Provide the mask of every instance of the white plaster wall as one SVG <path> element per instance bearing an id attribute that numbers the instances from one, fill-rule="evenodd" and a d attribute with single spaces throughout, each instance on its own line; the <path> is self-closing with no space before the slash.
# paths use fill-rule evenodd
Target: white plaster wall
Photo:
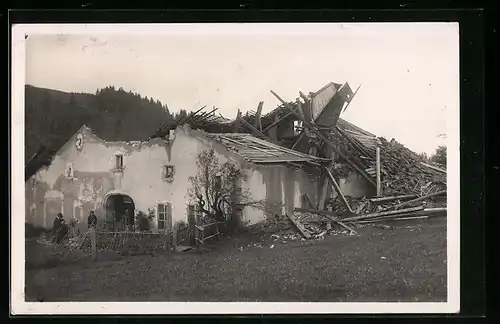
<path id="1" fill-rule="evenodd" d="M 265 201 L 269 195 L 282 198 L 285 203 L 285 180 L 283 176 L 273 177 L 268 168 L 258 168 L 244 163 L 244 161 L 233 153 L 228 152 L 222 145 L 198 135 L 201 133 L 184 128 L 178 128 L 175 133 L 175 138 L 170 144 L 170 155 L 165 141 L 158 139 L 148 142 L 135 144 L 120 142 L 106 143 L 85 128 L 80 131 L 83 135 L 83 145 L 81 150 L 77 150 L 74 137 L 69 140 L 54 158 L 50 167 L 40 170 L 35 176 L 37 180 L 46 184 L 51 189 L 64 172 L 67 163 L 71 162 L 74 171 L 113 175 L 115 187 L 110 190 L 128 194 L 134 201 L 136 209 L 145 212 L 150 208 L 155 208 L 158 202 L 170 202 L 172 206 L 172 222 L 187 221 L 187 206 L 189 202 L 188 190 L 191 186 L 188 178 L 197 174 L 196 160 L 198 152 L 213 148 L 220 163 L 231 161 L 236 163 L 246 170 L 247 180 L 242 183 L 243 188 L 251 192 L 251 201 Z M 302 193 L 309 192 L 303 175 L 294 173 L 294 177 L 303 177 L 292 182 L 294 195 L 290 198 L 293 205 L 300 206 Z M 246 207 L 243 211 L 243 221 L 251 225 L 264 220 L 266 216 L 265 211 L 251 207 Z M 174 165 L 174 177 L 172 183 L 162 179 L 161 167 L 166 164 Z M 124 153 L 124 173 L 113 173 L 116 152 Z M 95 197 L 95 209 L 102 212 L 102 200 L 108 192 L 99 192 Z M 268 188 L 276 188 L 276 192 L 266 192 L 266 185 L 269 181 L 273 182 L 277 181 L 276 185 Z M 34 203 L 27 201 L 27 209 Z M 64 212 L 69 216 L 74 210 Z M 275 170 L 281 172 L 281 167 Z M 76 197 L 81 200 L 85 197 Z M 156 221 L 152 224 L 156 227 Z"/>
<path id="2" fill-rule="evenodd" d="M 296 180 L 294 183 L 295 194 L 294 197 L 294 206 L 297 207 L 302 207 L 302 201 L 301 184 L 300 182 Z"/>
<path id="3" fill-rule="evenodd" d="M 264 201 L 266 198 L 266 187 L 264 183 L 262 173 L 255 169 L 249 168 L 247 171 L 247 180 L 243 184 L 243 188 L 247 190 L 251 193 L 251 201 Z M 248 206 L 243 209 L 242 214 L 242 220 L 248 225 L 252 225 L 264 220 L 266 219 L 265 211 L 261 209 L 249 206 Z"/>
<path id="4" fill-rule="evenodd" d="M 370 185 L 363 177 L 356 173 L 352 172 L 345 178 L 339 179 L 339 186 L 341 190 L 344 195 L 356 198 L 361 198 L 367 196 L 373 195 L 373 190 L 370 190 Z"/>

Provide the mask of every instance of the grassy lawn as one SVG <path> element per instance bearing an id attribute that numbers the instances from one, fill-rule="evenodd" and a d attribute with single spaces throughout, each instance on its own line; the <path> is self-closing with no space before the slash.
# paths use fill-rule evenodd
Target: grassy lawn
<path id="1" fill-rule="evenodd" d="M 47 301 L 277 301 L 446 301 L 446 218 L 436 220 L 395 222 L 396 229 L 382 229 L 369 226 L 358 229 L 358 235 L 327 235 L 324 240 L 280 242 L 260 234 L 248 233 L 235 238 L 225 238 L 212 247 L 209 252 L 193 252 L 121 257 L 109 260 L 71 262 L 54 267 L 26 270 L 26 300 L 33 300 L 40 296 Z M 260 242 L 262 247 L 253 246 L 255 242 Z"/>

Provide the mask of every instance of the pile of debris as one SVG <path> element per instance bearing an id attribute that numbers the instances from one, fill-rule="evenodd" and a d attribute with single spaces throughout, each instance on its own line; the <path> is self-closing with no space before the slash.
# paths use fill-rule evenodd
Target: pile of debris
<path id="1" fill-rule="evenodd" d="M 421 196 L 411 194 L 395 196 L 356 199 L 345 197 L 351 211 L 346 210 L 344 202 L 339 198 L 333 202 L 334 210 L 320 210 L 313 208 L 295 208 L 294 215 L 285 215 L 277 217 L 272 222 L 268 222 L 264 227 L 264 231 L 270 233 L 275 240 L 287 241 L 313 239 L 322 239 L 326 235 L 354 235 L 358 233 L 354 230 L 367 224 L 376 224 L 386 222 L 423 219 L 446 216 L 447 212 L 446 203 L 446 190 Z M 386 227 L 391 227 L 386 225 L 380 225 Z"/>
<path id="2" fill-rule="evenodd" d="M 261 229 L 265 234 L 270 234 L 272 239 L 277 242 L 287 243 L 289 241 L 304 241 L 308 239 L 322 239 L 327 235 L 355 235 L 356 231 L 351 227 L 346 228 L 312 213 L 304 213 L 298 212 L 291 216 L 283 215 L 275 217 L 276 218 L 263 224 Z"/>
<path id="3" fill-rule="evenodd" d="M 385 175 L 381 184 L 383 193 L 390 196 L 395 195 L 412 194 L 425 195 L 441 191 L 446 189 L 446 170 L 427 163 L 419 156 L 401 144 L 394 140 L 388 141 L 380 137 L 381 145 L 381 163 Z"/>

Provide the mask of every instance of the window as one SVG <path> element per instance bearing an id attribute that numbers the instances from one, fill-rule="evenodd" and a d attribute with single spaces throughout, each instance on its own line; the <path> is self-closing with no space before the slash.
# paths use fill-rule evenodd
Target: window
<path id="1" fill-rule="evenodd" d="M 115 168 L 119 170 L 123 169 L 123 155 L 121 154 L 116 154 L 115 157 L 116 161 L 115 166 Z"/>
<path id="2" fill-rule="evenodd" d="M 294 136 L 299 136 L 302 131 L 303 127 L 302 126 L 302 121 L 297 121 L 296 119 L 293 123 L 294 129 Z"/>
<path id="3" fill-rule="evenodd" d="M 72 163 L 67 163 L 65 172 L 65 176 L 68 178 L 73 178 L 73 172 Z"/>
<path id="4" fill-rule="evenodd" d="M 157 207 L 158 209 L 158 230 L 161 231 L 165 231 L 170 230 L 172 219 L 172 208 L 171 203 L 159 203 Z"/>
<path id="5" fill-rule="evenodd" d="M 162 168 L 162 178 L 168 181 L 173 181 L 174 171 L 174 166 L 172 165 L 164 165 Z"/>

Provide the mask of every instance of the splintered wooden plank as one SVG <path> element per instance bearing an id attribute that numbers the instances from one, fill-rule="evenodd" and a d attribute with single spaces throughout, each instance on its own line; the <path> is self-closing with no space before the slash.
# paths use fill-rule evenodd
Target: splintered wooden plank
<path id="1" fill-rule="evenodd" d="M 328 168 L 325 167 L 327 174 L 331 182 L 333 187 L 337 193 L 340 197 L 344 205 L 349 212 L 353 213 L 353 211 L 348 202 L 346 198 L 342 192 L 339 185 L 338 184 Z"/>
<path id="2" fill-rule="evenodd" d="M 296 227 L 305 238 L 310 238 L 311 236 L 311 235 L 308 231 L 303 225 L 303 224 L 298 221 L 295 217 L 291 215 L 287 215 L 294 224 Z"/>

